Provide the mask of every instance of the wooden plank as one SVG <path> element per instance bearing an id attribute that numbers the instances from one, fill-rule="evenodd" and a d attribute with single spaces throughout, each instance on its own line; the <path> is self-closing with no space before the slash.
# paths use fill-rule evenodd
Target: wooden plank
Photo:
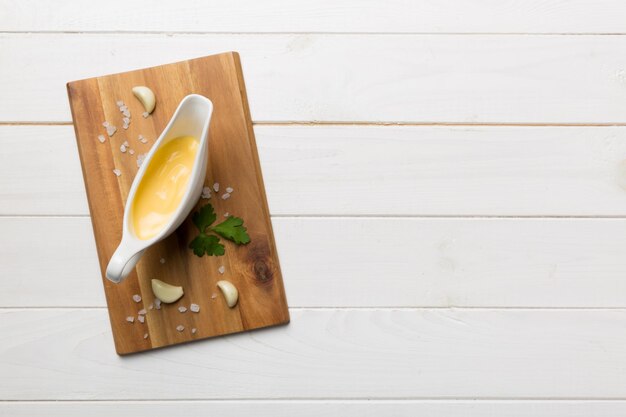
<path id="1" fill-rule="evenodd" d="M 107 8 L 87 8 L 78 0 L 68 0 L 57 6 L 42 0 L 3 3 L 0 9 L 0 26 L 6 31 L 77 31 L 81 32 L 100 31 L 229 32 L 346 32 L 373 33 L 387 32 L 396 33 L 551 33 L 625 33 L 626 26 L 622 17 L 626 12 L 625 4 L 618 0 L 562 2 L 555 0 L 524 2 L 508 0 L 495 3 L 478 1 L 468 2 L 460 0 L 443 2 L 390 0 L 364 3 L 356 0 L 337 2 L 329 0 L 300 0 L 296 2 L 281 0 L 264 1 L 262 5 L 252 0 L 239 0 L 230 2 L 193 0 L 182 3 L 171 1 L 150 2 L 146 0 L 135 1 L 131 4 L 122 0 L 110 0 Z"/>
<path id="2" fill-rule="evenodd" d="M 288 323 L 289 317 L 256 148 L 238 56 L 234 52 L 124 73 L 71 82 L 67 85 L 103 283 L 117 352 L 125 354 L 226 334 Z M 245 246 L 229 247 L 223 257 L 198 257 L 187 247 L 198 231 L 189 217 L 173 234 L 149 248 L 132 274 L 123 283 L 115 284 L 104 277 L 108 262 L 121 240 L 124 206 L 134 177 L 138 169 L 137 160 L 139 154 L 147 152 L 171 117 L 181 99 L 192 92 L 212 98 L 214 108 L 209 135 L 208 166 L 205 184 L 221 183 L 235 188 L 234 198 L 226 200 L 216 196 L 210 201 L 219 217 L 228 212 L 244 218 L 251 242 Z M 142 309 L 146 310 L 155 298 L 150 285 L 153 278 L 184 287 L 186 296 L 178 303 L 148 312 L 143 323 L 129 324 L 126 319 Z M 102 124 L 105 120 L 119 126 L 121 116 L 116 103 L 122 99 L 135 116 L 129 128 L 118 132 L 104 143 L 97 140 L 97 135 L 104 132 Z M 132 96 L 131 89 L 136 85 L 148 85 L 159 98 L 158 106 L 147 120 L 139 116 L 144 109 Z M 230 309 L 210 295 L 217 292 L 216 281 L 227 278 L 239 289 L 238 305 Z M 177 308 L 183 305 L 188 308 L 190 303 L 198 304 L 201 312 L 182 316 Z M 120 152 L 121 143 L 130 143 L 137 155 Z M 136 139 L 140 133 L 149 139 L 148 144 L 142 144 Z M 139 305 L 132 301 L 135 294 L 139 294 L 143 300 Z M 228 270 L 222 275 L 216 271 L 222 266 Z M 117 177 L 113 172 L 114 168 L 122 172 Z M 182 323 L 186 331 L 176 330 Z"/>
<path id="3" fill-rule="evenodd" d="M 290 304 L 299 307 L 395 307 L 418 306 L 453 307 L 626 307 L 626 260 L 622 252 L 626 244 L 626 219 L 481 219 L 307 218 L 274 218 L 273 222 Z M 0 218 L 0 252 L 3 256 L 0 272 L 0 307 L 78 306 L 104 306 L 95 249 L 88 218 L 8 218 Z M 52 246 L 49 239 L 42 238 L 42 231 L 47 236 L 64 236 Z"/>
<path id="4" fill-rule="evenodd" d="M 338 126 L 262 126 L 255 127 L 271 212 L 275 215 L 306 215 L 533 216 L 625 216 L 626 211 L 626 128 L 622 127 L 508 127 Z M 72 129 L 68 126 L 0 126 L 0 143 L 4 149 L 0 156 L 0 215 L 87 215 L 88 211 Z"/>
<path id="5" fill-rule="evenodd" d="M 0 61 L 21 64 L 0 66 L 0 89 L 3 93 L 0 109 L 1 121 L 70 121 L 70 114 L 65 100 L 63 87 L 66 80 L 154 65 L 230 50 L 238 50 L 242 57 L 254 120 L 258 121 L 431 122 L 488 123 L 626 123 L 626 96 L 623 92 L 626 78 L 626 36 L 500 36 L 478 35 L 469 39 L 461 35 L 429 36 L 425 35 L 235 35 L 83 34 L 4 34 L 0 35 Z M 15 79 L 28 79 L 30 85 L 26 88 Z"/>
<path id="6" fill-rule="evenodd" d="M 454 310 L 293 310 L 293 325 L 219 338 L 127 358 L 119 358 L 111 351 L 112 340 L 104 309 L 58 310 L 5 310 L 0 313 L 0 400 L 65 400 L 274 399 L 292 398 L 307 399 L 368 399 L 372 398 L 403 399 L 499 399 L 523 398 L 544 399 L 626 399 L 626 388 L 623 365 L 626 360 L 626 337 L 622 331 L 626 310 Z"/>
<path id="7" fill-rule="evenodd" d="M 210 414 L 225 417 L 236 417 L 244 415 L 253 415 L 259 417 L 290 417 L 296 415 L 300 417 L 327 417 L 340 415 L 346 417 L 371 417 L 383 415 L 398 417 L 430 416 L 445 417 L 524 417 L 531 415 L 535 417 L 552 417 L 557 416 L 580 417 L 598 416 L 607 417 L 623 417 L 626 412 L 626 401 L 580 400 L 566 401 L 526 400 L 371 400 L 247 400 L 189 401 L 185 400 L 167 401 L 69 401 L 0 402 L 0 415 L 15 417 L 82 417 L 88 414 L 93 417 L 108 417 L 112 415 L 136 414 L 157 417 L 170 417 L 174 415 L 197 415 Z"/>

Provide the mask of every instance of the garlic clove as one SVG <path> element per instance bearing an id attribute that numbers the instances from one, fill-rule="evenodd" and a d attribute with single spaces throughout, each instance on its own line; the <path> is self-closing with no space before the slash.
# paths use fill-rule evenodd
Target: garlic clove
<path id="1" fill-rule="evenodd" d="M 233 308 L 237 304 L 238 298 L 238 291 L 236 287 L 230 282 L 225 280 L 221 280 L 217 282 L 217 286 L 223 294 L 227 304 L 229 308 Z"/>
<path id="2" fill-rule="evenodd" d="M 145 86 L 137 86 L 132 88 L 132 92 L 135 97 L 139 100 L 145 109 L 148 114 L 152 113 L 154 109 L 156 104 L 156 100 L 154 92 L 149 88 Z"/>
<path id="3" fill-rule="evenodd" d="M 165 303 L 172 303 L 176 301 L 181 298 L 184 294 L 183 288 L 179 286 L 174 286 L 166 283 L 157 279 L 152 279 L 151 281 L 153 293 L 154 293 L 155 297 Z"/>

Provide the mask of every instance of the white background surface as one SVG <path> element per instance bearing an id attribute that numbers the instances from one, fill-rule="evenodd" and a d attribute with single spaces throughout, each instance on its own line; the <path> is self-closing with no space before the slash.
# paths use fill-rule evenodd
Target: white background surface
<path id="1" fill-rule="evenodd" d="M 201 1 L 0 1 L 0 416 L 172 415 L 259 416 L 626 416 L 626 4 L 622 1 L 402 1 L 273 0 Z M 221 338 L 122 358 L 114 353 L 65 88 L 66 81 L 227 51 L 240 51 L 292 318 L 289 326 Z"/>

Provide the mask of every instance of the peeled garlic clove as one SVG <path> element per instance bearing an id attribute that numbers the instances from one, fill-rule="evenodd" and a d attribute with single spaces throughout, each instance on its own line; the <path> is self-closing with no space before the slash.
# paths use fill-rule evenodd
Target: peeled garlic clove
<path id="1" fill-rule="evenodd" d="M 238 291 L 236 287 L 230 282 L 225 280 L 221 280 L 217 282 L 217 286 L 223 294 L 227 304 L 229 308 L 233 307 L 237 304 L 238 298 Z"/>
<path id="2" fill-rule="evenodd" d="M 184 294 L 183 288 L 179 286 L 174 286 L 166 283 L 157 279 L 152 279 L 151 281 L 153 293 L 154 293 L 155 297 L 165 303 L 172 303 L 176 301 L 181 298 Z"/>
<path id="3" fill-rule="evenodd" d="M 156 101 L 155 95 L 153 91 L 149 88 L 145 86 L 137 86 L 132 88 L 132 92 L 137 99 L 141 102 L 147 113 L 152 113 L 155 107 Z"/>

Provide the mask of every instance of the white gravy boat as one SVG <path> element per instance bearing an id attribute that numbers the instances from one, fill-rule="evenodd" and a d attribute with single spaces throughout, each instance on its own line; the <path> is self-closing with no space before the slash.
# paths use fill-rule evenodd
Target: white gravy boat
<path id="1" fill-rule="evenodd" d="M 145 158 L 134 179 L 125 205 L 122 240 L 110 260 L 106 270 L 106 278 L 118 284 L 131 272 L 147 248 L 174 232 L 186 218 L 199 199 L 202 191 L 207 167 L 208 155 L 208 131 L 213 109 L 213 103 L 204 96 L 192 94 L 183 98 L 171 119 Z M 156 151 L 171 140 L 182 136 L 193 136 L 199 140 L 199 146 L 185 193 L 178 207 L 161 231 L 149 239 L 142 240 L 137 237 L 133 229 L 131 215 L 131 210 L 137 189 Z"/>

